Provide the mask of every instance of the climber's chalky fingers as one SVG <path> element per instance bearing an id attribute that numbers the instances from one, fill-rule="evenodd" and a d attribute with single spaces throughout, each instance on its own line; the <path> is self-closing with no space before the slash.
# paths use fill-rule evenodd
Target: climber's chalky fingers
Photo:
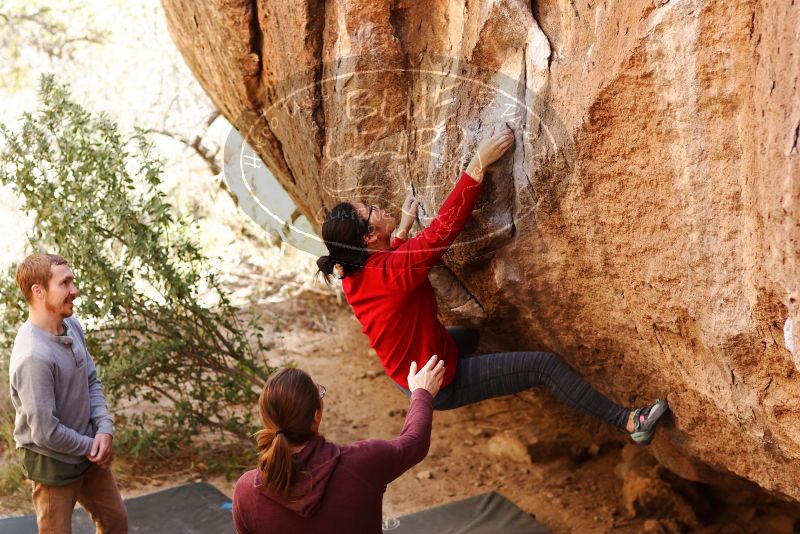
<path id="1" fill-rule="evenodd" d="M 493 129 L 492 133 L 483 138 L 477 147 L 475 157 L 478 161 L 480 169 L 484 169 L 499 159 L 514 142 L 514 133 L 506 124 L 501 127 Z"/>

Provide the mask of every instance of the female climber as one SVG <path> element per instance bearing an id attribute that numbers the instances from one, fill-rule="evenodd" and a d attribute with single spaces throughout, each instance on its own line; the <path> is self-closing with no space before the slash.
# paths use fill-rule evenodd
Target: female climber
<path id="1" fill-rule="evenodd" d="M 406 197 L 397 235 L 392 239 L 391 234 L 398 226 L 394 218 L 380 207 L 356 202 L 341 202 L 329 212 L 322 226 L 322 236 L 330 254 L 318 259 L 317 266 L 328 283 L 335 272 L 341 280 L 344 294 L 389 377 L 408 395 L 404 372 L 412 362 L 423 363 L 431 354 L 437 354 L 445 363 L 446 371 L 442 388 L 433 401 L 434 410 L 447 410 L 495 397 L 516 393 L 535 386 L 544 386 L 563 402 L 574 409 L 606 422 L 629 434 L 636 443 L 647 444 L 652 440 L 655 425 L 668 409 L 665 399 L 633 410 L 616 404 L 595 389 L 562 361 L 558 355 L 550 352 L 513 352 L 473 355 L 478 343 L 478 334 L 472 329 L 443 326 L 438 317 L 438 306 L 428 274 L 462 230 L 481 191 L 485 169 L 499 159 L 514 142 L 513 132 L 506 126 L 482 139 L 473 157 L 430 225 L 410 240 L 408 234 L 416 217 L 419 200 L 413 194 Z"/>

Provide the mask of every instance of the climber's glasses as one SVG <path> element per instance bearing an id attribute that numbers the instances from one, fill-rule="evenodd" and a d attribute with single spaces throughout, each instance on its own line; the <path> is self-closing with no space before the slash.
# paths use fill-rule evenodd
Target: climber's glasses
<path id="1" fill-rule="evenodd" d="M 368 215 L 366 219 L 369 234 L 373 232 L 375 227 L 370 224 L 371 216 L 375 207 L 374 205 L 370 205 L 369 208 Z"/>

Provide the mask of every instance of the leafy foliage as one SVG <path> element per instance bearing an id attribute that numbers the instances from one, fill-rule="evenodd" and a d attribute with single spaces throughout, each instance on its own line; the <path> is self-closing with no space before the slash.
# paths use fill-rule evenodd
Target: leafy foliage
<path id="1" fill-rule="evenodd" d="M 37 112 L 24 114 L 17 131 L 0 125 L 0 137 L 5 145 L 0 153 L 0 183 L 10 183 L 36 221 L 29 239 L 32 250 L 57 252 L 69 261 L 82 295 L 77 315 L 85 327 L 90 351 L 99 368 L 107 398 L 117 406 L 118 444 L 134 453 L 146 453 L 153 447 L 178 446 L 204 430 L 218 432 L 221 436 L 248 439 L 254 429 L 251 416 L 256 399 L 253 386 L 260 386 L 271 370 L 261 355 L 266 347 L 258 316 L 241 314 L 231 305 L 227 291 L 208 268 L 208 261 L 193 242 L 191 225 L 174 217 L 172 208 L 161 191 L 162 167 L 141 129 L 125 137 L 107 116 L 91 114 L 71 99 L 68 89 L 50 77 L 42 77 Z M 0 281 L 0 312 L 5 318 L 0 345 L 10 349 L 17 328 L 25 316 L 25 304 L 10 272 Z M 136 411 L 121 408 L 139 403 Z"/>

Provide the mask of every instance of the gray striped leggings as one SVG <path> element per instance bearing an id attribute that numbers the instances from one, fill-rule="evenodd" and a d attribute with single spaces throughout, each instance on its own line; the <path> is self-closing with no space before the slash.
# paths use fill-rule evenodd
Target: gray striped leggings
<path id="1" fill-rule="evenodd" d="M 473 355 L 480 339 L 476 330 L 463 327 L 447 327 L 448 331 L 459 347 L 459 362 L 454 380 L 439 392 L 433 400 L 433 407 L 437 410 L 449 410 L 491 398 L 517 393 L 536 386 L 544 386 L 554 394 L 560 401 L 581 413 L 592 416 L 623 430 L 626 426 L 630 411 L 612 401 L 596 390 L 579 375 L 566 365 L 558 355 L 550 352 L 511 352 Z M 411 393 L 401 388 L 407 394 Z"/>

